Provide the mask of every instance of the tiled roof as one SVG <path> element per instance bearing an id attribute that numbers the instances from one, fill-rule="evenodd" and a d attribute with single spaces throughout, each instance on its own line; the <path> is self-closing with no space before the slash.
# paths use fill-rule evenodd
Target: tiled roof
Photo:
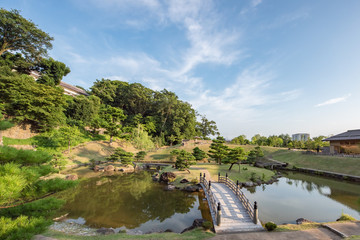
<path id="1" fill-rule="evenodd" d="M 322 140 L 325 141 L 331 141 L 348 140 L 360 140 L 360 129 L 357 129 L 353 130 L 349 130 L 346 132 L 336 135 L 333 136 Z"/>
<path id="2" fill-rule="evenodd" d="M 60 86 L 61 86 L 65 88 L 69 89 L 79 94 L 81 94 L 86 96 L 90 95 L 87 92 L 82 89 L 79 88 L 72 85 L 66 83 L 62 81 L 60 82 Z"/>

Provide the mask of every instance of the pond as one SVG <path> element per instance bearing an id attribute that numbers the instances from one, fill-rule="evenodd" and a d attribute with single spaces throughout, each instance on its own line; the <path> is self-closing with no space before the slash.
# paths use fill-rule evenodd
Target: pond
<path id="1" fill-rule="evenodd" d="M 305 218 L 312 221 L 321 222 L 334 221 L 339 218 L 342 212 L 349 214 L 357 219 L 360 219 L 360 185 L 358 184 L 321 177 L 294 172 L 282 172 L 283 176 L 277 182 L 270 185 L 263 185 L 247 189 L 242 189 L 248 199 L 252 202 L 257 201 L 259 208 L 259 217 L 262 222 L 274 221 L 276 224 L 289 223 L 295 223 L 296 219 L 301 218 Z"/>
<path id="2" fill-rule="evenodd" d="M 137 173 L 111 176 L 89 179 L 80 183 L 76 188 L 63 194 L 63 198 L 67 201 L 60 213 L 69 213 L 67 221 L 83 224 L 90 227 L 97 228 L 104 227 L 108 228 L 112 227 L 116 231 L 125 230 L 129 233 L 135 233 L 139 234 L 144 233 L 166 231 L 168 228 L 174 232 L 180 232 L 191 225 L 195 219 L 202 218 L 211 221 L 211 217 L 205 196 L 201 193 L 190 193 L 178 190 L 170 191 L 164 191 L 164 185 L 152 181 L 151 174 L 145 171 Z"/>

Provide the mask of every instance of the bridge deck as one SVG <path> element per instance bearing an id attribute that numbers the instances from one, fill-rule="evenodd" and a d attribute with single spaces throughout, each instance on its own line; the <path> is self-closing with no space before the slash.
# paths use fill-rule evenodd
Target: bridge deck
<path id="1" fill-rule="evenodd" d="M 227 232 L 225 233 L 234 232 L 264 231 L 264 229 L 259 221 L 259 224 L 254 224 L 247 211 L 244 207 L 241 202 L 236 196 L 232 190 L 222 183 L 216 183 L 212 182 L 211 187 L 214 196 L 216 201 L 221 203 L 221 214 L 222 212 L 221 223 L 219 227 L 215 222 L 214 225 L 216 233 Z"/>

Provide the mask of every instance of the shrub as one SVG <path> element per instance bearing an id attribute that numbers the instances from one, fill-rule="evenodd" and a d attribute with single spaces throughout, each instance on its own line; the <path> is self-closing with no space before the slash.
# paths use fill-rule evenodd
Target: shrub
<path id="1" fill-rule="evenodd" d="M 268 222 L 265 224 L 265 228 L 269 231 L 272 231 L 277 228 L 277 225 L 273 222 Z"/>
<path id="2" fill-rule="evenodd" d="M 202 223 L 202 227 L 206 230 L 208 230 L 212 228 L 213 226 L 212 222 L 208 221 L 206 221 Z"/>
<path id="3" fill-rule="evenodd" d="M 25 215 L 29 217 L 34 217 L 49 216 L 53 214 L 55 210 L 59 209 L 65 202 L 66 201 L 62 200 L 51 197 L 52 198 L 47 198 L 28 203 L 18 206 L 10 208 L 8 208 L 0 209 L 0 215 L 4 217 L 12 218 L 16 218 L 22 216 L 20 215 Z"/>
<path id="4" fill-rule="evenodd" d="M 75 186 L 78 184 L 78 181 L 73 181 L 57 178 L 53 178 L 55 179 L 45 180 L 41 180 L 37 182 L 33 185 L 35 185 L 36 192 L 39 196 L 43 195 L 47 193 L 50 193 L 62 191 Z"/>
<path id="5" fill-rule="evenodd" d="M 0 239 L 15 240 L 21 239 L 23 240 L 27 239 L 31 239 L 34 235 L 45 231 L 47 227 L 51 224 L 51 221 L 47 220 L 42 217 L 37 218 L 33 217 L 21 216 L 15 219 L 4 217 L 0 217 Z"/>
<path id="6" fill-rule="evenodd" d="M 3 146 L 1 147 L 0 148 L 0 164 L 4 164 L 10 162 L 19 163 L 17 164 L 26 165 L 31 165 L 40 164 L 48 162 L 52 159 L 51 155 L 45 152 L 40 151 L 24 150 L 19 150 L 11 147 Z"/>
<path id="7" fill-rule="evenodd" d="M 357 220 L 353 217 L 351 215 L 342 213 L 339 219 L 337 220 L 340 221 L 355 221 Z"/>
<path id="8" fill-rule="evenodd" d="M 198 184 L 199 182 L 200 181 L 196 178 L 193 178 L 191 181 L 192 184 Z"/>

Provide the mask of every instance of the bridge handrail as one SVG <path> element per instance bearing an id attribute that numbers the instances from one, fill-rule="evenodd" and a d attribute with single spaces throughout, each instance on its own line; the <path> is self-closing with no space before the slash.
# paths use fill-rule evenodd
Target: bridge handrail
<path id="1" fill-rule="evenodd" d="M 240 190 L 239 186 L 233 181 L 227 177 L 219 176 L 218 178 L 218 182 L 223 183 L 231 189 L 238 198 L 243 204 L 249 215 L 253 220 L 254 218 L 254 208 L 246 197 L 244 193 Z"/>
<path id="2" fill-rule="evenodd" d="M 200 177 L 200 183 L 201 183 L 205 186 L 204 192 L 205 190 L 208 196 L 208 200 L 210 201 L 210 205 L 212 205 L 210 207 L 214 214 L 216 213 L 216 202 L 212 192 L 210 188 L 209 189 L 209 184 L 205 177 L 201 176 Z"/>

